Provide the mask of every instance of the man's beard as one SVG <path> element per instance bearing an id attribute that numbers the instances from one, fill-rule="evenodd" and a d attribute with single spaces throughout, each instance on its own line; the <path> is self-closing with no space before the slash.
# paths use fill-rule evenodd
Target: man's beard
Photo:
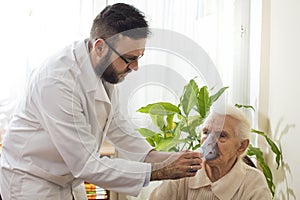
<path id="1" fill-rule="evenodd" d="M 111 51 L 110 51 L 97 65 L 95 69 L 97 76 L 102 78 L 106 81 L 110 83 L 115 84 L 123 81 L 124 80 L 124 76 L 119 76 L 122 74 L 124 74 L 132 70 L 128 69 L 127 67 L 125 70 L 126 71 L 120 72 L 117 71 L 115 66 L 111 63 L 110 59 Z"/>
<path id="2" fill-rule="evenodd" d="M 116 67 L 112 64 L 110 64 L 105 70 L 102 75 L 101 78 L 102 78 L 106 81 L 110 83 L 114 84 L 122 82 L 125 78 L 125 76 L 119 76 L 126 73 L 131 70 L 127 68 L 126 67 L 126 71 L 121 72 L 117 72 Z"/>

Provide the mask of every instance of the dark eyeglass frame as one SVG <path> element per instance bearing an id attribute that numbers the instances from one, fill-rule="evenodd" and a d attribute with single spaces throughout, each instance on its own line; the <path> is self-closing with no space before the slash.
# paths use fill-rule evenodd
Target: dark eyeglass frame
<path id="1" fill-rule="evenodd" d="M 112 47 L 112 45 L 108 43 L 108 42 L 104 40 L 105 42 L 108 46 L 110 48 L 121 58 L 124 62 L 128 65 L 140 59 L 144 54 L 139 55 L 138 57 L 134 59 L 129 61 L 122 56 L 116 49 Z"/>

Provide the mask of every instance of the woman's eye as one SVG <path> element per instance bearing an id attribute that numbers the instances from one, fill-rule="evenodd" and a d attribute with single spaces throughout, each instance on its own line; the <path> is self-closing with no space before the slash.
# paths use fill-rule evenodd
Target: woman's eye
<path id="1" fill-rule="evenodd" d="M 227 135 L 223 132 L 221 132 L 220 135 L 220 137 L 225 137 Z"/>

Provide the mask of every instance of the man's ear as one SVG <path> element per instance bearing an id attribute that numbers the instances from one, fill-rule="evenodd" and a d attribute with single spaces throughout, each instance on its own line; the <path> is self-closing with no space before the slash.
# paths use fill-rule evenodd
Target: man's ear
<path id="1" fill-rule="evenodd" d="M 245 150 L 246 152 L 246 150 L 248 147 L 249 143 L 249 139 L 245 139 L 247 140 L 242 141 L 240 146 L 238 150 L 239 154 L 242 154 Z"/>
<path id="2" fill-rule="evenodd" d="M 94 48 L 97 54 L 99 55 L 103 54 L 104 50 L 105 42 L 104 40 L 100 38 L 101 39 L 97 39 L 94 43 Z"/>

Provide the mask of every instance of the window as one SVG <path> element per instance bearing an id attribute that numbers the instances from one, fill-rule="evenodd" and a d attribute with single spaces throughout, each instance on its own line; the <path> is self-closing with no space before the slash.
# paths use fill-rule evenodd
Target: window
<path id="1" fill-rule="evenodd" d="M 168 0 L 163 1 L 158 0 L 144 1 L 137 0 L 121 1 L 112 0 L 102 1 L 95 0 L 87 1 L 81 0 L 47 1 L 29 0 L 25 1 L 17 0 L 1 2 L 1 19 L 2 29 L 0 37 L 1 45 L 0 50 L 2 57 L 0 72 L 0 101 L 2 126 L 7 123 L 7 117 L 13 108 L 15 100 L 21 93 L 31 70 L 39 65 L 45 57 L 74 40 L 78 40 L 88 37 L 91 24 L 94 17 L 108 4 L 123 2 L 132 4 L 144 12 L 152 28 L 157 28 L 163 30 L 170 30 L 190 39 L 204 49 L 214 63 L 222 80 L 224 86 L 229 86 L 228 98 L 232 103 L 250 104 L 257 107 L 258 70 L 260 31 L 260 1 L 238 0 L 191 0 L 187 1 L 181 0 L 176 1 Z M 170 52 L 153 49 L 148 49 L 140 64 L 142 66 L 136 75 L 143 81 L 122 91 L 126 91 L 127 101 L 123 107 L 124 111 L 130 115 L 133 120 L 138 118 L 136 109 L 151 102 L 160 101 L 169 101 L 178 102 L 178 96 L 182 91 L 183 85 L 198 74 L 187 60 Z M 136 80 L 134 76 L 130 74 L 127 81 Z M 143 71 L 145 65 L 153 71 Z M 199 84 L 206 84 L 200 77 Z M 129 82 L 125 81 L 120 87 L 124 87 Z M 153 80 L 151 76 L 156 76 Z"/>

